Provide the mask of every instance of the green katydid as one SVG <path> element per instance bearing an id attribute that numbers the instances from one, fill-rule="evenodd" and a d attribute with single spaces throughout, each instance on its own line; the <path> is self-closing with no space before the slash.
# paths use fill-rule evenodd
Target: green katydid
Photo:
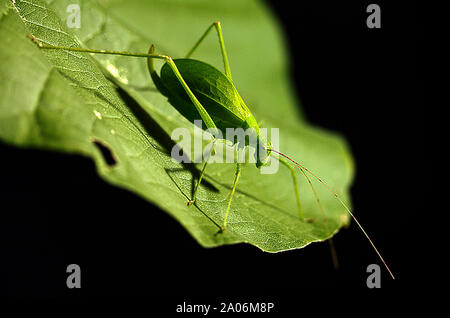
<path id="1" fill-rule="evenodd" d="M 291 172 L 296 198 L 298 212 L 300 220 L 305 222 L 310 220 L 304 218 L 302 210 L 295 168 L 289 162 L 297 166 L 308 182 L 314 195 L 319 208 L 322 209 L 319 199 L 310 179 L 309 175 L 316 179 L 330 191 L 356 223 L 370 243 L 390 274 L 393 279 L 395 277 L 368 235 L 343 200 L 318 176 L 301 164 L 272 147 L 269 139 L 262 133 L 256 120 L 233 84 L 230 68 L 223 38 L 220 21 L 210 25 L 186 56 L 181 59 L 173 59 L 169 56 L 155 53 L 153 43 L 147 53 L 136 53 L 120 51 L 97 50 L 82 48 L 47 45 L 30 35 L 31 39 L 42 49 L 57 49 L 71 51 L 147 58 L 148 68 L 152 79 L 157 89 L 168 98 L 172 105 L 185 117 L 191 122 L 200 119 L 209 130 L 219 130 L 223 131 L 227 128 L 234 128 L 253 129 L 256 134 L 258 149 L 255 156 L 257 169 L 267 165 L 272 152 L 278 154 L 278 158 Z M 224 68 L 224 73 L 208 63 L 190 58 L 213 28 L 217 31 Z M 225 231 L 230 210 L 235 191 L 241 174 L 241 164 L 237 162 L 235 177 L 220 231 Z M 205 160 L 198 180 L 194 188 L 192 199 L 187 202 L 189 206 L 195 203 L 197 191 L 205 172 L 209 160 Z M 154 58 L 166 61 L 158 76 L 154 64 Z"/>

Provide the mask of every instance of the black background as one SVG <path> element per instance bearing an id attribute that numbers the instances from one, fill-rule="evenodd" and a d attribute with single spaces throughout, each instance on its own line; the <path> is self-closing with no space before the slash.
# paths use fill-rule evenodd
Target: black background
<path id="1" fill-rule="evenodd" d="M 146 298 L 156 306 L 171 312 L 175 304 L 188 300 L 203 303 L 236 300 L 247 301 L 266 300 L 276 302 L 278 309 L 293 308 L 304 294 L 324 299 L 343 295 L 327 288 L 351 291 L 348 295 L 367 295 L 366 268 L 371 263 L 380 263 L 367 241 L 353 222 L 350 228 L 339 232 L 334 238 L 340 262 L 340 270 L 333 270 L 327 243 L 313 244 L 304 249 L 276 254 L 266 254 L 251 246 L 241 244 L 211 249 L 202 248 L 168 215 L 132 194 L 105 183 L 97 177 L 93 163 L 86 158 L 33 150 L 23 150 L 0 144 L 1 176 L 0 250 L 1 260 L 0 292 L 10 296 L 39 296 L 60 298 L 113 296 L 121 298 L 133 296 Z M 290 1 L 269 1 L 270 5 L 283 25 L 292 57 L 292 75 L 305 115 L 311 123 L 340 133 L 348 140 L 356 162 L 356 179 L 352 188 L 354 210 L 397 276 L 396 282 L 391 280 L 383 267 L 381 292 L 402 292 L 413 278 L 407 252 L 410 245 L 409 221 L 417 216 L 425 201 L 423 174 L 416 166 L 423 160 L 422 86 L 417 73 L 417 47 L 423 31 L 414 2 L 390 4 L 378 1 L 382 15 L 382 29 L 368 29 L 366 25 L 366 8 L 370 1 L 312 1 L 297 3 L 295 9 Z M 79 291 L 66 289 L 66 266 L 72 263 L 80 264 L 82 271 L 82 287 Z"/>

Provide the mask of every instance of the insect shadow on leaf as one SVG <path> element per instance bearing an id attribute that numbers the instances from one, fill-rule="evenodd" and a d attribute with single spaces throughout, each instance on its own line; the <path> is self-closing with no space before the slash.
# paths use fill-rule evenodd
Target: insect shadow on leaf
<path id="1" fill-rule="evenodd" d="M 178 146 L 170 137 L 166 132 L 142 107 L 136 100 L 120 87 L 117 87 L 116 90 L 119 95 L 126 105 L 137 119 L 141 125 L 150 136 L 160 143 L 163 149 L 159 148 L 160 151 L 170 156 L 170 150 Z M 201 172 L 194 163 L 188 162 L 180 162 L 184 166 L 181 168 L 165 168 L 165 171 L 180 191 L 186 198 L 190 198 L 179 185 L 177 180 L 173 175 L 181 171 L 189 171 L 192 176 L 192 183 L 191 192 L 193 193 L 195 183 L 195 179 L 199 178 Z M 217 192 L 219 191 L 213 184 L 205 180 L 204 186 L 208 188 L 209 190 Z"/>

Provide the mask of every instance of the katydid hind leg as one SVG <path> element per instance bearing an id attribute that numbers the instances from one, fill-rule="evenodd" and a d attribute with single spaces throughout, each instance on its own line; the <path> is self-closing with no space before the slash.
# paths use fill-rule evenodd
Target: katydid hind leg
<path id="1" fill-rule="evenodd" d="M 175 76 L 187 94 L 194 106 L 198 112 L 207 128 L 213 131 L 217 129 L 216 125 L 207 111 L 203 105 L 199 101 L 185 81 L 172 58 L 167 57 L 166 62 L 173 72 Z M 148 68 L 151 76 L 154 81 L 156 86 L 158 86 L 158 83 L 161 83 L 161 79 L 157 74 L 155 70 L 152 55 L 148 59 Z M 153 44 L 150 48 L 150 52 L 154 52 L 154 47 Z"/>
<path id="2" fill-rule="evenodd" d="M 82 48 L 72 47 L 57 46 L 49 45 L 43 43 L 36 38 L 34 36 L 30 35 L 31 40 L 41 49 L 50 49 L 71 51 L 89 53 L 111 55 L 118 55 L 134 57 L 142 57 L 147 58 L 152 61 L 154 59 L 161 59 L 165 60 L 174 73 L 180 83 L 185 90 L 201 117 L 207 128 L 214 129 L 217 127 L 211 117 L 203 106 L 198 100 L 184 80 L 182 76 L 171 57 L 165 55 L 159 54 L 153 54 L 153 49 L 151 46 L 150 51 L 151 53 L 137 53 L 122 51 L 118 51 L 98 50 Z M 149 61 L 149 70 L 153 80 L 157 75 L 153 74 L 151 68 L 152 62 Z"/>
<path id="3" fill-rule="evenodd" d="M 221 23 L 218 21 L 216 21 L 207 28 L 207 29 L 193 47 L 188 53 L 185 57 L 188 58 L 191 56 L 203 41 L 212 29 L 213 28 L 217 29 L 216 30 L 219 41 L 220 48 L 226 76 L 230 78 L 231 81 L 231 72 L 227 55 L 225 45 L 223 38 L 223 33 L 221 27 Z"/>

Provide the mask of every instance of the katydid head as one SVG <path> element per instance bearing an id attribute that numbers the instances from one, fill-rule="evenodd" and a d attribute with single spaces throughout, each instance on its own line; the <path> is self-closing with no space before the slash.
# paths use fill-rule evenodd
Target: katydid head
<path id="1" fill-rule="evenodd" d="M 266 166 L 270 164 L 270 158 L 271 154 L 270 147 L 271 149 L 271 144 L 270 142 L 264 134 L 260 133 L 259 133 L 257 137 L 257 145 L 255 153 L 256 165 L 257 169 L 263 166 Z"/>
<path id="2" fill-rule="evenodd" d="M 270 152 L 271 145 L 270 141 L 260 129 L 258 124 L 254 116 L 249 112 L 249 116 L 246 119 L 243 125 L 243 128 L 250 132 L 254 136 L 253 140 L 257 144 L 253 145 L 255 149 L 254 155 L 256 163 L 256 167 L 259 168 L 263 166 L 266 166 L 270 164 L 270 160 L 271 150 Z M 246 108 L 245 104 L 240 97 L 240 103 Z"/>

